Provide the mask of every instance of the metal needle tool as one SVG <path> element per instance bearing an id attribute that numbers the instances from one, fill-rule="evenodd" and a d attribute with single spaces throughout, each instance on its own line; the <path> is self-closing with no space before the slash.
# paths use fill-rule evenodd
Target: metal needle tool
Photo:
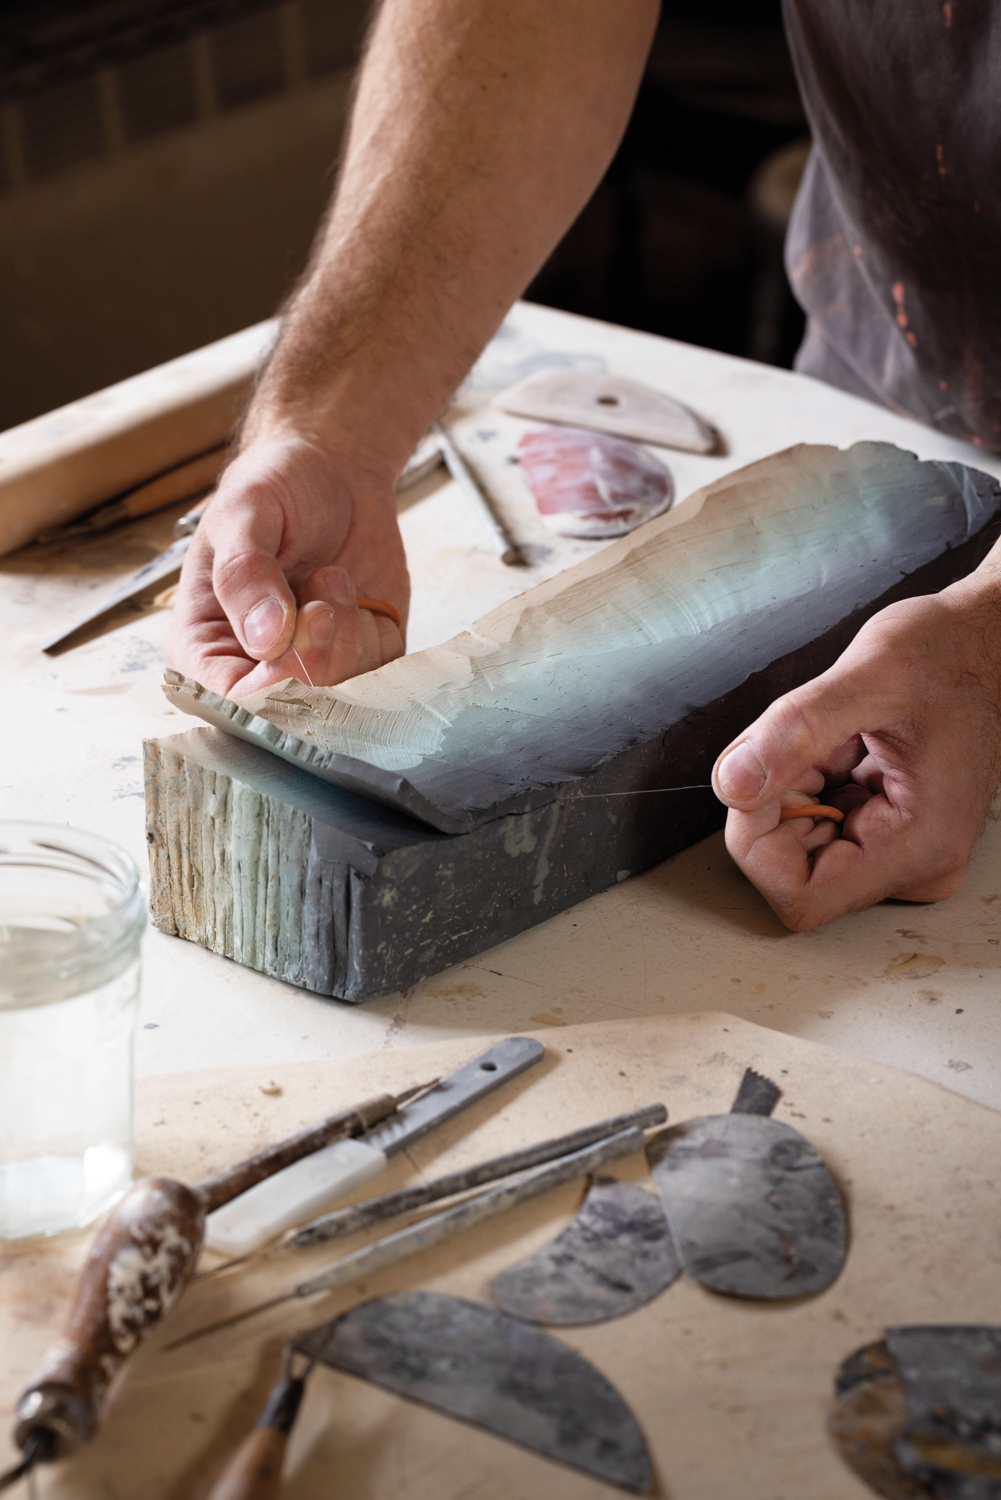
<path id="1" fill-rule="evenodd" d="M 488 493 L 472 472 L 439 422 L 434 422 L 431 429 L 452 478 L 459 484 L 478 507 L 488 526 L 494 548 L 504 563 L 511 566 L 525 566 L 527 561 L 518 545 L 511 537 L 497 515 Z"/>

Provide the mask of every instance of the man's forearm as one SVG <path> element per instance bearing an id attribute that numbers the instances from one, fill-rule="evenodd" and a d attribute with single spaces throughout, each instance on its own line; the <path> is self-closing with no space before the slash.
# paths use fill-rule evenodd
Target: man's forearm
<path id="1" fill-rule="evenodd" d="M 247 419 L 244 441 L 287 427 L 314 437 L 329 451 L 364 473 L 394 477 L 428 423 L 444 405 L 504 316 L 589 197 L 612 157 L 628 119 L 656 21 L 658 0 L 388 0 L 384 0 L 363 65 L 343 167 L 330 214 Z"/>

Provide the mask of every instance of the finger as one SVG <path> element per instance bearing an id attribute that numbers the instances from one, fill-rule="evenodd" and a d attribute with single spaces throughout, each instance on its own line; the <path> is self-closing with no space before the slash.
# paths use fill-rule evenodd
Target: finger
<path id="1" fill-rule="evenodd" d="M 401 657 L 405 652 L 405 641 L 402 627 L 397 626 L 393 621 L 382 615 L 372 615 L 377 635 L 377 648 L 380 666 Z M 368 612 L 362 611 L 363 615 Z"/>
<path id="2" fill-rule="evenodd" d="M 296 612 L 295 598 L 277 558 L 283 539 L 285 520 L 283 508 L 271 484 L 243 476 L 239 459 L 227 472 L 203 522 L 213 550 L 212 587 L 245 653 L 257 661 L 273 661 L 289 649 L 294 631 Z"/>
<path id="3" fill-rule="evenodd" d="M 727 819 L 726 844 L 733 858 L 787 926 L 795 930 L 809 930 L 844 915 L 867 908 L 890 897 L 918 901 L 937 901 L 954 894 L 961 884 L 969 852 L 957 847 L 953 831 L 936 829 L 927 815 L 918 818 L 877 795 L 867 797 L 847 815 L 841 837 L 832 836 L 813 849 L 793 835 L 802 820 L 793 820 L 769 830 L 765 808 L 747 813 L 732 809 Z"/>
<path id="4" fill-rule="evenodd" d="M 782 823 L 767 831 L 760 831 L 761 811 L 746 813 L 732 809 L 728 816 L 725 837 L 728 850 L 745 875 L 756 886 L 785 925 L 795 930 L 808 930 L 860 905 L 872 904 L 886 893 L 880 889 L 874 894 L 865 875 L 863 850 L 855 842 L 830 834 L 814 850 L 794 833 L 801 821 Z"/>
<path id="5" fill-rule="evenodd" d="M 823 765 L 839 757 L 846 759 L 846 742 L 854 742 L 867 726 L 869 701 L 854 672 L 836 667 L 819 678 L 777 700 L 736 742 L 723 751 L 713 770 L 712 783 L 718 797 L 729 806 L 745 811 L 768 804 L 793 786 L 816 793 L 824 787 Z"/>
<path id="6" fill-rule="evenodd" d="M 326 650 L 311 656 L 317 687 L 329 687 L 357 675 L 362 669 L 362 621 L 354 596 L 354 585 L 344 568 L 327 565 L 310 574 L 299 591 L 304 603 L 299 615 L 325 615 Z"/>

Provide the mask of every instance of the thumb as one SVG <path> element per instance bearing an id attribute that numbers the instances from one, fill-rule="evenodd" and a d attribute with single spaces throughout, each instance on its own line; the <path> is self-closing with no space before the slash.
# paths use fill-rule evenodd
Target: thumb
<path id="1" fill-rule="evenodd" d="M 778 800 L 790 788 L 814 794 L 824 787 L 824 770 L 843 769 L 831 761 L 845 759 L 845 770 L 857 761 L 856 738 L 867 727 L 868 707 L 849 673 L 835 669 L 779 699 L 717 758 L 711 777 L 716 795 L 729 807 L 749 811 Z M 850 751 L 843 756 L 835 755 L 839 750 Z"/>
<path id="2" fill-rule="evenodd" d="M 248 657 L 266 662 L 281 656 L 292 642 L 296 619 L 296 601 L 277 558 L 285 528 L 284 509 L 267 482 L 240 482 L 239 459 L 228 472 L 206 516 L 213 551 L 212 588 Z"/>

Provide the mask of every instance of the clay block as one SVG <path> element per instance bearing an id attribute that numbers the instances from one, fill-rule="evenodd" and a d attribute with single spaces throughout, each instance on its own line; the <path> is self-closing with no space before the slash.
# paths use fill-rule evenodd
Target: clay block
<path id="1" fill-rule="evenodd" d="M 995 479 L 957 464 L 922 463 L 888 444 L 860 444 L 848 451 L 801 447 L 729 476 L 690 500 L 688 515 L 667 516 L 486 616 L 469 633 L 329 690 L 292 682 L 236 705 L 171 672 L 166 690 L 174 702 L 220 726 L 147 743 L 147 800 L 154 923 L 251 966 L 321 994 L 359 1001 L 391 991 L 476 954 L 697 841 L 724 823 L 725 810 L 705 787 L 718 752 L 780 695 L 830 667 L 868 618 L 895 600 L 939 590 L 976 567 L 997 537 L 1001 491 Z"/>
<path id="2" fill-rule="evenodd" d="M 804 444 L 730 474 L 603 551 L 491 611 L 459 636 L 332 688 L 315 688 L 292 679 L 233 703 L 172 672 L 164 688 L 173 705 L 261 746 L 320 777 L 394 805 L 447 833 L 461 833 L 503 815 L 548 805 L 556 797 L 663 784 L 643 779 L 648 766 L 661 763 L 660 748 L 693 717 L 708 717 L 714 745 L 727 743 L 717 708 L 771 662 L 790 662 L 782 689 L 796 681 L 817 639 L 846 642 L 845 621 L 855 629 L 904 582 L 904 594 L 929 591 L 979 561 L 1001 498 L 997 480 L 959 464 L 919 460 L 888 443 L 858 443 L 848 450 Z M 708 778 L 679 774 L 672 755 L 669 783 Z M 738 733 L 766 704 L 751 694 L 758 708 L 732 727 Z"/>
<path id="3" fill-rule="evenodd" d="M 382 995 L 483 951 L 698 839 L 720 823 L 722 810 L 710 791 L 672 799 L 682 804 L 666 826 L 623 806 L 629 799 L 563 802 L 495 820 L 463 835 L 446 835 L 391 808 L 320 780 L 219 730 L 199 729 L 144 744 L 151 914 L 154 925 L 258 970 L 323 995 L 357 1002 Z M 667 797 L 645 797 L 662 816 Z"/>

